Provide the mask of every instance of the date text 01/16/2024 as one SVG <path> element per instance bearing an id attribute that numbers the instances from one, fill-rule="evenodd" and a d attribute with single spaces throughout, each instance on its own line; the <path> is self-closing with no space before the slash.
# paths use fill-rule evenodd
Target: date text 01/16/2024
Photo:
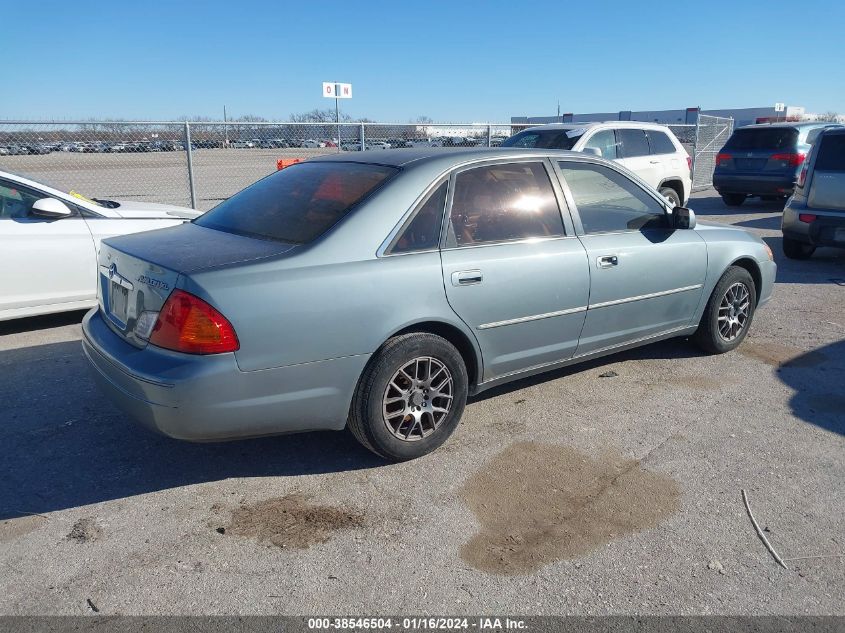
<path id="1" fill-rule="evenodd" d="M 362 629 L 375 631 L 396 629 L 407 630 L 466 630 L 470 629 L 485 630 L 525 630 L 526 624 L 523 620 L 506 618 L 488 617 L 469 618 L 465 617 L 406 617 L 402 618 L 366 617 L 350 617 L 320 618 L 308 618 L 307 625 L 310 630 L 357 630 Z"/>

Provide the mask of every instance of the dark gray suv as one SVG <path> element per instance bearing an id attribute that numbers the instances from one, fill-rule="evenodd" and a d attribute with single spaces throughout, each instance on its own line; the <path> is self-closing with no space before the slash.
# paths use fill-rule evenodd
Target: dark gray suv
<path id="1" fill-rule="evenodd" d="M 845 248 L 845 127 L 825 129 L 818 137 L 799 175 L 794 195 L 788 201 L 784 209 L 782 223 L 784 253 L 788 257 L 798 259 L 810 258 L 817 246 L 829 246 Z"/>
<path id="2" fill-rule="evenodd" d="M 793 192 L 799 172 L 816 135 L 825 128 L 835 123 L 783 123 L 751 125 L 737 128 L 717 155 L 713 181 L 713 185 L 727 206 L 740 206 L 748 196 L 760 196 L 766 199 L 787 198 Z"/>

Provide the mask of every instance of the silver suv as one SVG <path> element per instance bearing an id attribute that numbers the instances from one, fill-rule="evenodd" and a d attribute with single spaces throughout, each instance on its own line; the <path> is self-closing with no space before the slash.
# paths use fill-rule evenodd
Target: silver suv
<path id="1" fill-rule="evenodd" d="M 549 124 L 528 128 L 502 142 L 503 147 L 535 148 L 540 149 L 561 149 L 586 152 L 620 163 L 660 193 L 675 206 L 683 206 L 688 200 L 691 190 L 691 173 L 692 161 L 686 150 L 669 128 L 663 125 L 634 121 L 610 121 Z"/>
<path id="2" fill-rule="evenodd" d="M 786 257 L 797 259 L 808 259 L 819 245 L 845 248 L 845 127 L 825 129 L 818 137 L 800 172 L 793 196 L 787 202 L 782 216 L 783 248 Z"/>

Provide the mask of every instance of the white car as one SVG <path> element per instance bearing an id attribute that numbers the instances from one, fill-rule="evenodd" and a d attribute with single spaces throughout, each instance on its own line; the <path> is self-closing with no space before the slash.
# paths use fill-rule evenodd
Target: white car
<path id="1" fill-rule="evenodd" d="M 201 214 L 192 209 L 169 205 L 132 201 L 92 200 L 73 192 L 67 193 L 22 176 L 0 171 L 0 321 L 16 318 L 92 307 L 96 304 L 97 256 L 101 240 L 109 237 L 178 225 Z"/>
<path id="2" fill-rule="evenodd" d="M 611 121 L 556 124 L 548 124 L 528 128 L 502 142 L 503 147 L 558 149 L 588 152 L 620 163 L 661 194 L 675 206 L 685 206 L 691 192 L 692 183 L 691 174 L 692 161 L 688 153 L 669 128 L 658 124 L 634 121 Z"/>
<path id="3" fill-rule="evenodd" d="M 325 143 L 319 142 L 315 140 L 311 139 L 306 139 L 308 140 L 303 141 L 301 145 L 302 148 L 321 148 L 325 147 Z"/>
<path id="4" fill-rule="evenodd" d="M 367 149 L 372 150 L 378 150 L 391 149 L 391 144 L 387 142 L 383 141 L 367 141 L 366 144 Z"/>

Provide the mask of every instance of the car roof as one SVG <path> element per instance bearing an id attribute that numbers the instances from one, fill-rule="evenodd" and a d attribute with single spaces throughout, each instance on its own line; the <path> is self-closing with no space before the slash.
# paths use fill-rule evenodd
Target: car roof
<path id="1" fill-rule="evenodd" d="M 485 147 L 451 148 L 420 147 L 420 148 L 396 149 L 369 151 L 364 154 L 331 154 L 312 158 L 307 162 L 343 162 L 385 165 L 400 168 L 405 168 L 438 161 L 455 165 L 476 160 L 529 157 L 571 157 L 584 158 L 585 154 L 573 151 L 529 148 L 489 148 Z"/>
<path id="2" fill-rule="evenodd" d="M 611 126 L 621 128 L 636 128 L 663 129 L 667 128 L 667 125 L 658 123 L 641 121 L 622 121 L 613 120 L 609 121 L 570 122 L 564 123 L 550 123 L 530 126 L 521 131 L 541 129 L 559 129 L 564 130 L 584 128 L 591 128 L 599 126 Z"/>
<path id="3" fill-rule="evenodd" d="M 736 130 L 755 129 L 778 128 L 796 128 L 813 127 L 836 126 L 841 124 L 830 122 L 823 122 L 815 121 L 813 122 L 785 122 L 763 123 L 759 123 L 747 125 L 736 128 Z"/>

